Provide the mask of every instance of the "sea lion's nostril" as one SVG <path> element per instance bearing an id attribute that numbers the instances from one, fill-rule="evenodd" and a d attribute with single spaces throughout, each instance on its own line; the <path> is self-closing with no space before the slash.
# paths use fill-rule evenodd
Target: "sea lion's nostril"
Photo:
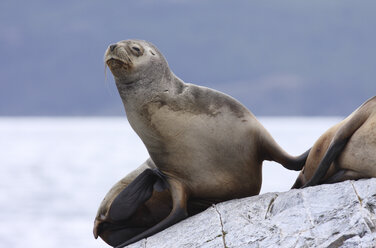
<path id="1" fill-rule="evenodd" d="M 110 45 L 110 51 L 112 52 L 117 46 L 117 44 L 112 44 L 114 45 Z"/>

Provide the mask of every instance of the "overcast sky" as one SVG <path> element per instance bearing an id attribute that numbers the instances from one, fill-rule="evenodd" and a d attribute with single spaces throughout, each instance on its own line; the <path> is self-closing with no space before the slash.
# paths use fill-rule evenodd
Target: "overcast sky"
<path id="1" fill-rule="evenodd" d="M 105 82 L 103 55 L 108 45 L 117 41 L 132 38 L 148 40 L 155 44 L 166 57 L 173 72 L 185 81 L 217 89 L 235 97 L 257 115 L 347 115 L 376 92 L 376 32 L 375 1 L 221 1 L 140 1 L 72 1 L 14 1 L 6 0 L 0 2 L 0 53 L 2 58 L 0 62 L 0 115 L 123 115 L 124 111 L 109 71 Z"/>

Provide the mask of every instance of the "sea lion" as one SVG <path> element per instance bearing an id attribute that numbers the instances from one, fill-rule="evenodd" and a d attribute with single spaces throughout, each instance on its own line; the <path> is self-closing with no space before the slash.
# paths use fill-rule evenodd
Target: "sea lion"
<path id="1" fill-rule="evenodd" d="M 327 130 L 314 144 L 309 154 L 305 165 L 298 177 L 292 188 L 306 187 L 324 183 L 333 183 L 351 179 L 356 180 L 362 178 L 367 178 L 376 177 L 376 97 L 372 97 L 364 103 L 349 116 L 339 123 Z"/>
<path id="2" fill-rule="evenodd" d="M 172 202 L 171 195 L 168 188 L 164 189 L 163 182 L 158 180 L 159 178 L 153 171 L 156 167 L 150 157 L 147 161 L 122 179 L 113 186 L 106 195 L 101 203 L 96 216 L 93 232 L 96 239 L 99 235 L 108 245 L 115 246 L 131 238 L 153 226 L 168 216 L 172 209 Z M 135 188 L 145 186 L 153 186 L 148 189 L 151 194 L 150 198 L 143 202 L 123 201 L 123 198 L 127 198 L 127 191 L 125 190 L 133 181 L 133 185 L 129 188 Z M 188 217 L 204 210 L 210 206 L 211 202 L 189 200 L 187 206 Z M 146 180 L 155 180 L 154 185 L 144 183 Z M 143 173 L 144 177 L 138 177 Z M 124 221 L 115 221 L 120 219 Z M 138 209 L 130 209 L 134 207 Z M 132 215 L 125 216 L 130 213 Z"/>
<path id="3" fill-rule="evenodd" d="M 298 157 L 292 157 L 283 150 L 249 110 L 230 96 L 208 88 L 185 83 L 171 71 L 165 58 L 153 44 L 139 40 L 125 40 L 109 46 L 105 54 L 105 62 L 112 72 L 130 124 L 146 146 L 148 152 L 156 166 L 154 179 L 143 180 L 143 189 L 135 188 L 130 184 L 126 189 L 127 193 L 120 202 L 125 202 L 127 207 L 134 205 L 131 209 L 122 208 L 128 218 L 137 207 L 150 196 L 150 189 L 156 180 L 169 189 L 172 200 L 172 210 L 166 218 L 143 232 L 121 243 L 118 247 L 123 247 L 162 230 L 187 217 L 187 200 L 203 200 L 211 204 L 235 198 L 239 198 L 258 194 L 261 186 L 262 160 L 273 160 L 292 170 L 300 170 L 304 164 L 308 152 Z M 115 221 L 124 221 L 124 216 L 119 216 Z"/>

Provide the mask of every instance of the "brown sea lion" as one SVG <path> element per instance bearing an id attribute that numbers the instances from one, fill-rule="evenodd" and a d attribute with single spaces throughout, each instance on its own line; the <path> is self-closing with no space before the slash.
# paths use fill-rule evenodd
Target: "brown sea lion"
<path id="1" fill-rule="evenodd" d="M 364 103 L 348 117 L 328 130 L 316 141 L 309 154 L 305 165 L 292 188 L 297 188 L 311 186 L 319 184 L 340 182 L 345 180 L 376 177 L 376 97 L 373 97 Z"/>
<path id="2" fill-rule="evenodd" d="M 117 240 L 120 248 L 154 234 L 172 225 L 188 216 L 187 205 L 188 201 L 203 201 L 208 205 L 235 198 L 239 198 L 258 194 L 261 188 L 262 174 L 261 164 L 265 160 L 273 160 L 292 170 L 300 170 L 304 164 L 308 152 L 298 157 L 289 156 L 275 141 L 249 110 L 230 96 L 208 88 L 185 83 L 173 74 L 164 57 L 155 46 L 148 42 L 139 40 L 125 40 L 109 46 L 105 54 L 105 62 L 109 67 L 113 75 L 129 121 L 132 127 L 144 143 L 157 168 L 148 171 L 146 177 L 143 172 L 133 180 L 137 183 L 128 185 L 115 205 L 120 205 L 112 222 L 125 222 L 151 195 L 151 190 L 156 183 L 169 190 L 172 201 L 172 209 L 168 216 L 156 224 L 130 239 L 126 238 Z"/>

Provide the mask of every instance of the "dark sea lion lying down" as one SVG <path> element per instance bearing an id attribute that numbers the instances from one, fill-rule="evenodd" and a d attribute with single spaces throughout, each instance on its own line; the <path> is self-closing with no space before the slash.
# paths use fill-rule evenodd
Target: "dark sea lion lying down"
<path id="1" fill-rule="evenodd" d="M 153 162 L 153 169 L 147 169 L 140 173 L 111 203 L 109 214 L 97 216 L 95 233 L 105 239 L 114 231 L 110 244 L 122 247 L 160 231 L 187 217 L 190 211 L 189 203 L 200 203 L 196 211 L 201 211 L 214 203 L 258 194 L 261 188 L 262 174 L 262 161 L 273 160 L 292 170 L 300 170 L 304 164 L 308 152 L 298 157 L 292 157 L 282 150 L 270 135 L 249 110 L 230 96 L 208 88 L 185 83 L 173 74 L 164 57 L 155 46 L 148 42 L 137 40 L 127 40 L 111 45 L 105 53 L 105 62 L 109 67 L 113 75 L 129 121 L 132 127 L 144 143 Z M 155 196 L 153 188 L 168 193 L 171 200 L 171 210 L 166 217 L 167 207 L 159 214 L 151 213 L 149 216 L 143 206 Z M 119 231 L 125 227 L 124 235 Z M 144 220 L 150 217 L 155 220 Z"/>
<path id="2" fill-rule="evenodd" d="M 156 168 L 150 158 L 145 163 L 140 166 L 134 171 L 122 179 L 112 187 L 105 197 L 100 206 L 97 213 L 94 228 L 94 234 L 96 238 L 100 235 L 103 240 L 110 245 L 114 246 L 119 244 L 119 240 L 123 242 L 131 238 L 155 225 L 168 216 L 172 209 L 172 201 L 170 191 L 157 184 L 150 184 L 146 180 L 153 180 L 154 175 L 151 173 L 142 180 L 135 180 L 141 173 L 148 169 L 152 170 Z M 150 186 L 147 190 L 151 191 L 151 197 L 143 202 L 129 201 L 127 194 L 124 190 L 130 183 L 135 181 L 139 182 L 137 186 L 131 186 L 134 188 L 142 187 L 143 185 Z M 196 201 L 189 199 L 187 205 L 187 212 L 189 217 L 204 210 L 211 205 L 211 202 L 201 201 Z M 127 215 L 128 211 L 133 213 L 125 218 L 121 215 Z M 113 223 L 105 220 L 124 220 L 122 221 L 117 221 Z"/>

